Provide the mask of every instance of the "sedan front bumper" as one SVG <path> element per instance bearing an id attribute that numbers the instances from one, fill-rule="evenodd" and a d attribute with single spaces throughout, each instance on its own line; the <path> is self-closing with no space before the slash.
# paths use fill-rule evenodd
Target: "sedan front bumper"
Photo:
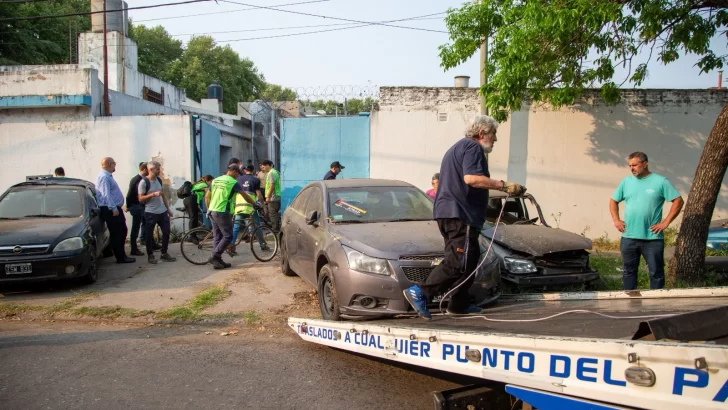
<path id="1" fill-rule="evenodd" d="M 507 273 L 502 273 L 502 279 L 519 285 L 528 286 L 541 286 L 558 285 L 581 284 L 593 281 L 599 279 L 600 275 L 597 271 L 555 275 L 540 275 L 536 276 L 522 275 L 518 275 Z"/>
<path id="2" fill-rule="evenodd" d="M 79 252 L 71 254 L 67 253 L 57 254 L 28 255 L 24 256 L 0 258 L 0 283 L 27 282 L 49 280 L 68 279 L 83 276 L 88 272 L 89 251 L 88 247 Z M 8 273 L 6 265 L 18 265 L 21 264 L 30 264 L 32 271 L 29 273 Z M 67 269 L 70 270 L 71 266 L 74 270 L 70 273 L 66 273 Z"/>

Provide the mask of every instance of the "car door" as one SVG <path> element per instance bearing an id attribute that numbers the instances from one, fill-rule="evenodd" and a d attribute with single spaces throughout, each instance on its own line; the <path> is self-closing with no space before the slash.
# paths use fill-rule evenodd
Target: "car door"
<path id="1" fill-rule="evenodd" d="M 310 189 L 304 189 L 295 198 L 284 213 L 284 217 L 282 222 L 283 238 L 285 245 L 290 268 L 297 273 L 302 274 L 298 254 L 298 241 L 301 225 L 305 225 L 305 218 L 303 214 L 305 210 L 307 198 L 310 192 Z"/>
<path id="2" fill-rule="evenodd" d="M 310 193 L 307 197 L 306 208 L 304 214 L 304 221 L 300 228 L 298 242 L 298 257 L 301 267 L 301 274 L 306 275 L 309 281 L 316 284 L 317 278 L 316 266 L 315 263 L 317 254 L 318 246 L 323 240 L 324 231 L 323 224 L 323 195 L 320 187 L 316 186 L 309 188 Z M 314 225 L 308 225 L 305 221 L 306 217 L 313 211 L 318 212 L 319 217 L 318 222 Z"/>
<path id="3" fill-rule="evenodd" d="M 99 256 L 110 240 L 106 225 L 100 216 L 99 208 L 96 201 L 95 194 L 90 189 L 86 189 L 86 201 L 88 208 L 89 225 L 92 233 L 96 240 L 97 247 L 96 252 Z"/>

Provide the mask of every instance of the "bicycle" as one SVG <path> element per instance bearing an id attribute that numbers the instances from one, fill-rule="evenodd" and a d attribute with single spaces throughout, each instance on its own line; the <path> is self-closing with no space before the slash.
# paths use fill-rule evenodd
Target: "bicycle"
<path id="1" fill-rule="evenodd" d="M 182 220 L 182 228 L 181 232 L 177 232 L 177 238 L 183 238 L 187 231 L 189 217 L 186 211 L 187 211 L 186 207 L 177 207 L 176 210 L 183 213 L 181 216 L 177 216 L 170 218 L 170 242 L 174 242 L 172 232 L 174 232 L 175 226 L 175 221 Z M 162 231 L 158 224 L 156 225 L 153 233 L 154 244 L 161 245 L 162 239 Z"/>
<path id="2" fill-rule="evenodd" d="M 263 223 L 259 226 L 255 222 L 253 217 L 244 220 L 233 222 L 241 227 L 239 235 L 235 240 L 235 245 L 239 244 L 245 236 L 249 237 L 250 248 L 253 255 L 256 259 L 262 262 L 267 262 L 273 259 L 277 253 L 279 246 L 279 238 L 271 228 Z M 188 231 L 182 238 L 180 245 L 181 252 L 184 258 L 189 262 L 196 265 L 203 265 L 208 264 L 213 248 L 213 235 L 211 230 L 203 226 Z M 262 221 L 264 217 L 257 209 L 253 211 L 256 212 Z"/>

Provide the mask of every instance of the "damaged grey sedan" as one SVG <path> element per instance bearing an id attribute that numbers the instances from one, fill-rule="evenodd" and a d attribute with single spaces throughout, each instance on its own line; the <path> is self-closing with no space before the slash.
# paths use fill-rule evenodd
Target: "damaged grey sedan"
<path id="1" fill-rule="evenodd" d="M 539 205 L 530 193 L 519 197 L 507 197 L 505 193 L 491 190 L 486 221 L 481 235 L 489 240 L 493 240 L 492 252 L 498 257 L 501 280 L 501 286 L 506 293 L 516 287 L 532 287 L 541 288 L 559 285 L 584 285 L 591 288 L 600 281 L 599 273 L 590 266 L 588 250 L 593 246 L 591 240 L 583 236 L 557 228 L 550 227 L 546 221 Z M 502 211 L 502 215 L 496 231 L 495 222 Z"/>

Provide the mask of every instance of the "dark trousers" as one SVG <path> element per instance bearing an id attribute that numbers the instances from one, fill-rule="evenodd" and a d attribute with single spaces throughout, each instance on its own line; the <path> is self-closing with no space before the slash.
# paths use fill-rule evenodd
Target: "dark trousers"
<path id="1" fill-rule="evenodd" d="M 144 205 L 133 205 L 129 208 L 129 212 L 132 216 L 132 223 L 130 235 L 130 244 L 132 250 L 138 250 L 137 239 L 138 237 L 143 243 L 145 240 L 144 215 Z"/>
<path id="2" fill-rule="evenodd" d="M 197 196 L 193 194 L 187 197 L 182 201 L 190 218 L 189 225 L 189 229 L 191 230 L 201 225 L 201 214 L 199 205 L 197 201 Z"/>
<path id="3" fill-rule="evenodd" d="M 115 257 L 117 261 L 124 261 L 127 257 L 124 247 L 127 234 L 127 229 L 125 217 L 121 207 L 117 207 L 118 215 L 113 217 L 113 210 L 107 207 L 100 207 L 100 217 L 106 224 L 109 231 L 110 239 L 110 243 Z"/>
<path id="4" fill-rule="evenodd" d="M 145 225 L 146 245 L 147 255 L 153 255 L 154 249 L 154 229 L 156 225 L 159 225 L 162 232 L 161 254 L 166 254 L 168 250 L 168 246 L 170 237 L 170 220 L 168 214 L 165 212 L 160 214 L 156 214 L 145 212 L 144 217 Z"/>
<path id="5" fill-rule="evenodd" d="M 424 283 L 419 285 L 428 301 L 435 296 L 445 293 L 456 285 L 460 283 L 472 273 L 477 266 L 480 255 L 480 250 L 478 240 L 480 229 L 471 226 L 468 235 L 468 226 L 462 221 L 458 219 L 437 219 L 438 226 L 445 241 L 445 256 L 443 261 L 434 268 Z M 451 299 L 449 303 L 449 308 L 454 311 L 462 311 L 470 305 L 469 289 L 475 278 L 471 277 L 451 295 Z M 465 251 L 467 247 L 467 255 Z"/>
<path id="6" fill-rule="evenodd" d="M 281 201 L 272 201 L 267 203 L 266 204 L 266 213 L 271 223 L 271 228 L 274 232 L 278 232 L 280 228 L 280 213 Z"/>
<path id="7" fill-rule="evenodd" d="M 220 259 L 227 246 L 231 244 L 233 228 L 233 220 L 231 214 L 224 213 L 210 212 L 211 218 L 213 237 L 213 257 Z"/>
<path id="8" fill-rule="evenodd" d="M 625 290 L 633 290 L 637 288 L 637 281 L 640 256 L 644 258 L 648 268 L 651 289 L 660 289 L 664 288 L 664 242 L 662 239 L 652 240 L 642 240 L 626 238 L 622 237 L 620 245 L 620 249 L 623 261 L 623 282 Z"/>

